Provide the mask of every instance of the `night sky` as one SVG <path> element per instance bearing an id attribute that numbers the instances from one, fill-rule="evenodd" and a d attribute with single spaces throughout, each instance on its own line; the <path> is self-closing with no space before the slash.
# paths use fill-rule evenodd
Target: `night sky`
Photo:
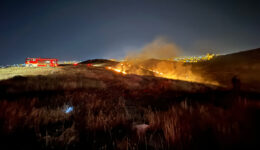
<path id="1" fill-rule="evenodd" d="M 0 5 L 0 65 L 19 63 L 24 63 L 26 57 L 46 57 L 57 58 L 60 60 L 83 60 L 97 58 L 121 58 L 129 51 L 141 48 L 158 37 L 165 37 L 183 49 L 184 54 L 191 55 L 205 54 L 209 50 L 222 54 L 260 47 L 260 1 L 240 0 L 200 0 L 193 1 L 177 0 L 88 0 L 82 1 L 76 0 L 34 0 L 30 1 L 22 0 L 11 0 L 5 1 L 1 0 Z"/>

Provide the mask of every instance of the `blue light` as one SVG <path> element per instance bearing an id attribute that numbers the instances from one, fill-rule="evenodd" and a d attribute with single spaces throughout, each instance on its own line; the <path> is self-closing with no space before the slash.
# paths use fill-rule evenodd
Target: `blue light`
<path id="1" fill-rule="evenodd" d="M 65 110 L 65 113 L 71 113 L 69 112 L 73 111 L 73 107 L 71 106 L 69 107 Z"/>

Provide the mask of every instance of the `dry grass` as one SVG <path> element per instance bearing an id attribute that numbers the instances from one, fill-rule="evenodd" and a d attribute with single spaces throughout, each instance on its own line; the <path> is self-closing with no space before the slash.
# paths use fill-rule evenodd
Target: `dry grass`
<path id="1" fill-rule="evenodd" d="M 245 117 L 247 106 L 238 104 L 227 110 L 210 105 L 199 105 L 195 107 L 185 105 L 185 101 L 181 104 L 171 107 L 166 111 L 148 111 L 146 115 L 149 121 L 150 131 L 154 132 L 158 131 L 162 131 L 163 138 L 169 147 L 174 147 L 180 149 L 189 149 L 195 142 L 198 142 L 194 144 L 200 144 L 209 146 L 209 149 L 212 145 L 203 144 L 208 142 L 215 142 L 212 144 L 219 144 L 221 150 L 226 147 L 222 147 L 226 142 L 230 144 L 237 144 L 236 138 L 243 136 L 242 126 L 245 125 L 247 119 Z M 203 139 L 203 136 L 207 136 L 208 139 Z M 215 138 L 214 141 L 210 141 L 211 139 L 209 138 Z"/>
<path id="2" fill-rule="evenodd" d="M 45 76 L 39 76 L 17 77 L 0 82 L 0 136 L 3 140 L 2 145 L 11 148 L 58 149 L 179 149 L 211 149 L 217 147 L 217 149 L 238 148 L 250 148 L 256 145 L 259 121 L 258 117 L 259 111 L 259 102 L 252 99 L 245 94 L 235 95 L 230 91 L 220 91 L 215 87 L 208 86 L 194 83 L 189 83 L 158 78 L 132 75 L 125 76 L 105 70 L 101 68 L 67 67 L 58 73 Z M 64 110 L 69 106 L 73 106 L 73 111 L 66 114 Z M 146 129 L 141 132 L 138 128 L 145 127 Z"/>
<path id="3" fill-rule="evenodd" d="M 0 68 L 0 80 L 8 79 L 13 77 L 16 76 L 22 76 L 39 75 L 47 75 L 56 73 L 60 71 L 62 69 L 55 67 L 9 67 L 7 68 Z"/>

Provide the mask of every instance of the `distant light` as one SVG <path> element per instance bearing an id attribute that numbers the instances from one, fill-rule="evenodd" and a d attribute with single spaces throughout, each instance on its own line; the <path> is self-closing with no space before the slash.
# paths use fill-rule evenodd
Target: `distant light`
<path id="1" fill-rule="evenodd" d="M 71 106 L 69 107 L 65 110 L 65 113 L 71 113 L 69 112 L 73 111 L 73 107 Z"/>

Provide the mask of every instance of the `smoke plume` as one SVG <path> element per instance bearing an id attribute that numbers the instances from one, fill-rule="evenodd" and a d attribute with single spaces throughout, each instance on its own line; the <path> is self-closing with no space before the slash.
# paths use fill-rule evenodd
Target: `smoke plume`
<path id="1" fill-rule="evenodd" d="M 157 38 L 152 42 L 143 47 L 142 49 L 137 52 L 132 52 L 127 55 L 126 60 L 139 60 L 156 59 L 172 59 L 179 55 L 181 50 L 180 49 L 180 48 L 173 43 L 169 42 L 164 38 Z"/>

